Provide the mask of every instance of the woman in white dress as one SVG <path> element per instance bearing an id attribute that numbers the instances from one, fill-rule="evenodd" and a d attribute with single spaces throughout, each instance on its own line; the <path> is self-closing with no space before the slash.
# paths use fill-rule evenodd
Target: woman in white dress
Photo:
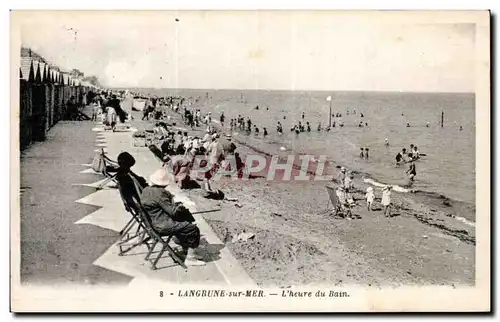
<path id="1" fill-rule="evenodd" d="M 382 198 L 381 202 L 384 208 L 384 214 L 386 217 L 390 217 L 390 213 L 389 209 L 391 202 L 391 194 L 392 186 L 385 186 L 382 191 Z"/>

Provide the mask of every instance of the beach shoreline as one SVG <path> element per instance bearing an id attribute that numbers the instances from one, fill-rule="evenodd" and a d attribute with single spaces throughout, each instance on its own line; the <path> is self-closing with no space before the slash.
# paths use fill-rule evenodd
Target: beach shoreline
<path id="1" fill-rule="evenodd" d="M 226 196 L 238 200 L 233 202 L 204 199 L 201 189 L 185 190 L 191 199 L 204 208 L 220 207 L 222 211 L 204 215 L 203 217 L 255 281 L 261 286 L 278 285 L 283 287 L 300 284 L 322 284 L 343 285 L 360 284 L 371 286 L 419 284 L 448 285 L 460 284 L 473 285 L 475 280 L 474 258 L 475 240 L 475 227 L 456 219 L 463 216 L 454 202 L 450 209 L 440 198 L 430 199 L 423 195 L 393 193 L 392 203 L 394 217 L 386 219 L 380 211 L 367 211 L 363 198 L 367 184 L 357 175 L 353 183 L 359 191 L 353 195 L 359 201 L 353 212 L 362 218 L 357 220 L 338 219 L 326 214 L 328 198 L 324 182 L 310 182 L 299 184 L 292 182 L 274 182 L 259 178 L 244 181 L 238 180 L 222 180 L 213 183 L 214 188 L 222 190 Z M 260 152 L 272 155 L 274 147 L 266 147 L 266 142 L 260 142 L 257 147 L 245 141 L 243 135 L 237 135 L 232 137 L 238 147 L 237 151 L 243 156 Z M 167 110 L 172 122 L 178 123 L 176 127 L 186 129 L 179 114 Z M 234 237 L 243 232 L 254 233 L 253 238 L 244 242 L 233 241 Z M 189 135 L 203 137 L 204 127 L 193 130 L 187 129 Z M 141 118 L 137 112 L 134 118 Z"/>

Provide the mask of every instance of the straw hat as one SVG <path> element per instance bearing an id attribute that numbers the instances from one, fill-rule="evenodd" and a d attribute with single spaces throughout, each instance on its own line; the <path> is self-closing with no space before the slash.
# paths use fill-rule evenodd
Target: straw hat
<path id="1" fill-rule="evenodd" d="M 162 186 L 166 186 L 170 184 L 170 182 L 168 178 L 168 172 L 164 169 L 160 169 L 158 170 L 150 176 L 150 181 L 153 185 Z"/>

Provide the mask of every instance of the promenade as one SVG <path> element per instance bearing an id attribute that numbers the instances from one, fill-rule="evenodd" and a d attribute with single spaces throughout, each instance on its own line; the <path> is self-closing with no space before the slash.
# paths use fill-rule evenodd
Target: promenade
<path id="1" fill-rule="evenodd" d="M 56 125 L 45 142 L 32 145 L 23 155 L 21 161 L 21 248 L 21 282 L 26 285 L 42 285 L 76 283 L 102 286 L 117 285 L 131 286 L 152 283 L 180 284 L 255 285 L 251 279 L 200 215 L 194 215 L 202 234 L 201 253 L 208 265 L 201 267 L 189 267 L 188 271 L 175 264 L 166 253 L 158 263 L 159 270 L 151 270 L 149 262 L 145 261 L 146 246 L 138 247 L 123 256 L 118 256 L 118 234 L 130 217 L 124 208 L 118 190 L 110 185 L 101 190 L 94 189 L 104 178 L 89 167 L 97 150 L 104 148 L 110 158 L 114 160 L 121 151 L 128 151 L 137 159 L 133 170 L 146 178 L 161 166 L 148 149 L 133 146 L 132 135 L 142 121 L 131 121 L 131 132 L 105 132 L 102 125 L 85 122 L 62 122 Z M 167 188 L 192 211 L 206 210 L 192 201 L 176 187 Z"/>

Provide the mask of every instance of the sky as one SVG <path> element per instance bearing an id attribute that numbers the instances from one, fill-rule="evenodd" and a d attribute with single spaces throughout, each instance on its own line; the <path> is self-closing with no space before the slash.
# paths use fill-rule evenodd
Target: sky
<path id="1" fill-rule="evenodd" d="M 119 87 L 307 90 L 434 92 L 473 92 L 475 80 L 475 25 L 470 23 L 435 22 L 417 17 L 392 19 L 386 16 L 341 14 L 333 12 L 245 11 L 182 11 L 146 12 L 86 12 L 32 13 L 20 19 L 22 44 L 30 47 L 55 64 L 66 69 L 78 68 L 87 75 L 96 75 L 104 86 Z"/>

